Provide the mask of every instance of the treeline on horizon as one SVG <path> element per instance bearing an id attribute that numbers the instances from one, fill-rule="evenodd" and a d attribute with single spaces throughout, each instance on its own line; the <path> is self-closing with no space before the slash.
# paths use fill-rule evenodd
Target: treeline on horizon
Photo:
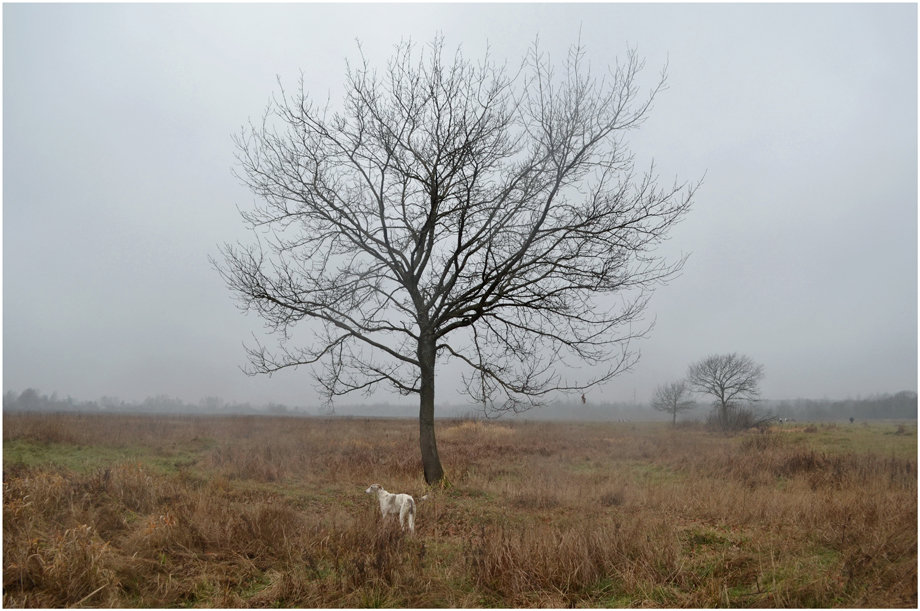
<path id="1" fill-rule="evenodd" d="M 4 411 L 135 413 L 203 415 L 270 415 L 321 416 L 336 415 L 331 411 L 316 410 L 312 412 L 303 407 L 274 403 L 259 406 L 248 403 L 226 402 L 216 397 L 207 397 L 194 404 L 164 395 L 150 397 L 141 402 L 127 402 L 113 397 L 103 397 L 98 400 L 78 401 L 70 397 L 62 398 L 56 393 L 47 396 L 30 387 L 20 394 L 8 390 L 3 397 Z M 758 401 L 753 407 L 759 416 L 811 421 L 891 419 L 918 419 L 918 394 L 912 391 L 902 391 L 894 394 L 881 394 L 862 398 L 838 400 L 821 399 L 769 400 Z M 593 404 L 585 408 L 577 403 L 557 403 L 546 408 L 525 413 L 524 418 L 545 419 L 571 418 L 578 420 L 617 420 L 627 416 L 632 420 L 662 420 L 663 416 L 646 404 L 627 404 L 621 403 Z M 681 420 L 702 420 L 709 414 L 709 406 L 701 403 L 695 410 L 681 416 Z M 442 416 L 475 417 L 475 408 L 455 408 L 452 414 L 449 407 Z M 380 408 L 392 408 L 389 404 L 366 406 L 367 415 L 372 415 Z"/>

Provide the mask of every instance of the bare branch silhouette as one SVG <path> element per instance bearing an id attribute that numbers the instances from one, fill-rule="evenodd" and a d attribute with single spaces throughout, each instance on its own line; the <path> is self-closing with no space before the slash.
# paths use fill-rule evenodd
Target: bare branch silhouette
<path id="1" fill-rule="evenodd" d="M 236 136 L 239 176 L 261 202 L 242 216 L 259 236 L 253 245 L 224 245 L 218 269 L 244 308 L 257 312 L 280 340 L 277 352 L 259 345 L 249 350 L 250 373 L 273 373 L 283 368 L 311 365 L 322 392 L 331 397 L 388 384 L 402 393 L 420 394 L 420 432 L 426 480 L 442 478 L 434 435 L 434 372 L 438 360 L 454 359 L 468 366 L 465 391 L 488 409 L 526 410 L 557 389 L 579 391 L 604 382 L 636 362 L 629 342 L 648 330 L 637 325 L 654 287 L 676 275 L 686 259 L 664 262 L 653 251 L 688 210 L 697 185 L 659 186 L 653 167 L 640 174 L 622 136 L 642 123 L 665 82 L 664 74 L 644 96 L 638 88 L 642 63 L 633 50 L 601 80 L 590 75 L 582 47 L 573 47 L 559 75 L 535 43 L 517 72 L 496 66 L 489 57 L 472 64 L 459 52 L 447 58 L 442 38 L 421 49 L 401 42 L 381 75 L 364 60 L 346 70 L 347 94 L 340 112 L 315 105 L 306 94 L 303 78 L 296 93 L 281 89 L 261 121 Z M 323 329 L 312 342 L 291 347 L 292 329 L 305 318 L 320 322 Z M 602 366 L 595 376 L 578 380 L 562 376 L 567 364 Z"/>
<path id="2" fill-rule="evenodd" d="M 729 427 L 731 411 L 738 408 L 743 402 L 756 400 L 759 395 L 759 384 L 764 375 L 763 366 L 756 363 L 749 357 L 735 353 L 719 355 L 711 355 L 689 367 L 687 377 L 692 390 L 713 396 L 720 424 L 724 428 Z"/>

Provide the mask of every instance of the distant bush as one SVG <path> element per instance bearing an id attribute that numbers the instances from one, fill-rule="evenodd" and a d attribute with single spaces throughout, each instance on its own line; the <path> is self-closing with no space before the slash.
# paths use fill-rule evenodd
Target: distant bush
<path id="1" fill-rule="evenodd" d="M 625 499 L 625 493 L 622 488 L 602 494 L 599 498 L 599 504 L 604 507 L 611 507 L 624 505 Z"/>
<path id="2" fill-rule="evenodd" d="M 758 452 L 780 448 L 784 445 L 785 441 L 781 436 L 774 434 L 756 434 L 745 437 L 742 441 L 741 448 L 743 450 Z"/>
<path id="3" fill-rule="evenodd" d="M 751 409 L 740 407 L 736 407 L 726 411 L 724 416 L 716 409 L 708 417 L 706 423 L 709 430 L 732 431 L 740 431 L 748 429 L 756 425 L 758 421 L 757 415 Z"/>

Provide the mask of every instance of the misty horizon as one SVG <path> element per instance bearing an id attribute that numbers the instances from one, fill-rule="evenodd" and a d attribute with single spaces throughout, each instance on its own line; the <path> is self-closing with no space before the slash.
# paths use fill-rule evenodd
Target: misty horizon
<path id="1" fill-rule="evenodd" d="M 152 415 L 183 415 L 188 416 L 247 415 L 308 417 L 415 419 L 419 407 L 407 401 L 393 403 L 388 401 L 375 404 L 342 404 L 318 406 L 290 405 L 275 403 L 255 405 L 245 402 L 226 401 L 218 397 L 206 397 L 192 403 L 163 395 L 149 397 L 140 402 L 127 402 L 116 397 L 104 396 L 96 400 L 81 400 L 68 396 L 42 394 L 38 389 L 27 389 L 20 394 L 10 390 L 3 394 L 4 410 L 15 411 L 97 413 L 134 413 Z M 839 400 L 802 398 L 775 400 L 767 398 L 744 404 L 744 409 L 751 409 L 760 418 L 786 418 L 825 421 L 844 421 L 852 415 L 860 419 L 917 419 L 918 394 L 912 390 Z M 465 419 L 525 420 L 569 422 L 667 422 L 671 415 L 657 410 L 649 402 L 611 401 L 583 403 L 577 399 L 552 402 L 543 408 L 530 409 L 519 413 L 503 412 L 487 416 L 480 406 L 470 403 L 438 403 L 435 417 L 440 420 Z M 704 395 L 696 394 L 696 406 L 680 415 L 680 422 L 703 422 L 715 411 L 715 405 Z"/>

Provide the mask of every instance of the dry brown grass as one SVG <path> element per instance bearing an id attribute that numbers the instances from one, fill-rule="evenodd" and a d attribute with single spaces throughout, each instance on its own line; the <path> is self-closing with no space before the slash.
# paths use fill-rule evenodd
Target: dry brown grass
<path id="1" fill-rule="evenodd" d="M 362 493 L 369 482 L 381 482 L 388 490 L 424 494 L 415 422 L 394 420 L 333 420 L 255 417 L 171 417 L 4 414 L 3 602 L 6 607 L 116 606 L 309 607 L 571 606 L 746 607 L 917 607 L 917 487 L 916 426 L 832 427 L 724 436 L 688 426 L 677 430 L 658 425 L 441 422 L 437 431 L 450 485 L 430 491 L 432 499 L 419 505 L 416 537 L 403 535 L 393 521 L 381 523 L 373 500 Z"/>

